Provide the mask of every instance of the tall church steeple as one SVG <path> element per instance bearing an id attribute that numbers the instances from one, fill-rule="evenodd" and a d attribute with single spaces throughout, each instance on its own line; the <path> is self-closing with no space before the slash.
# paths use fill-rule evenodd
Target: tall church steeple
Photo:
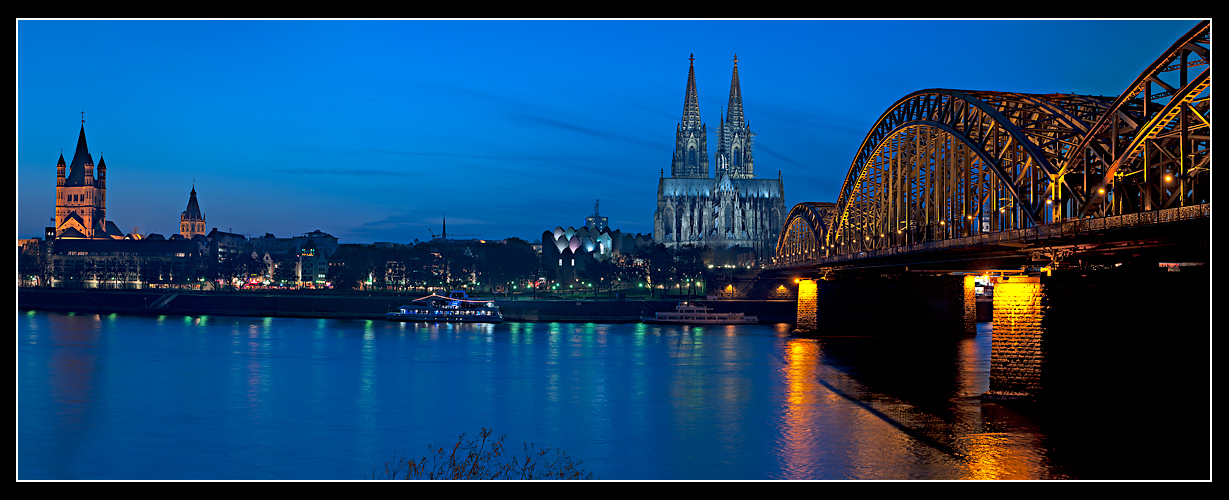
<path id="1" fill-rule="evenodd" d="M 708 169 L 709 163 L 707 153 L 706 129 L 701 120 L 698 102 L 698 94 L 696 86 L 694 70 L 694 53 L 689 58 L 689 72 L 682 118 L 676 129 L 676 143 L 672 161 L 672 178 L 708 178 L 709 173 Z"/>
<path id="2" fill-rule="evenodd" d="M 188 203 L 185 211 L 181 213 L 181 235 L 188 239 L 192 239 L 196 234 L 205 235 L 205 218 L 199 207 L 195 190 L 193 185 Z"/>
<path id="3" fill-rule="evenodd" d="M 107 238 L 105 214 L 105 165 L 100 164 L 101 179 L 95 179 L 94 164 L 87 143 L 82 119 L 78 140 L 72 161 L 66 165 L 61 152 L 57 165 L 56 208 L 55 233 L 57 238 Z"/>
<path id="4" fill-rule="evenodd" d="M 75 150 L 72 162 L 69 168 L 66 185 L 71 186 L 77 186 L 92 185 L 94 180 L 93 175 L 93 168 L 94 164 L 87 145 L 84 129 L 84 122 L 82 122 L 79 134 L 78 142 Z"/>
<path id="5" fill-rule="evenodd" d="M 677 128 L 671 176 L 659 178 L 652 239 L 672 250 L 690 245 L 716 248 L 750 248 L 761 260 L 773 256 L 786 214 L 783 181 L 779 179 L 755 179 L 752 166 L 753 135 L 744 114 L 737 60 L 735 55 L 729 93 L 728 107 L 721 108 L 714 160 L 716 176 L 709 177 L 704 124 L 700 120 L 693 62 L 689 72 L 683 117 Z"/>
<path id="6" fill-rule="evenodd" d="M 737 56 L 735 56 L 727 112 L 723 118 L 719 132 L 717 159 L 718 178 L 722 172 L 727 173 L 732 179 L 749 179 L 754 178 L 752 156 L 753 134 L 744 115 L 737 64 Z"/>

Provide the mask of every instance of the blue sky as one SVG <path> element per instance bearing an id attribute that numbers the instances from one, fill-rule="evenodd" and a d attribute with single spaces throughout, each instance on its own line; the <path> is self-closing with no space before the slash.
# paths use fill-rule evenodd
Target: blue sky
<path id="1" fill-rule="evenodd" d="M 174 234 L 194 183 L 208 227 L 251 235 L 293 236 L 319 229 L 339 237 L 342 243 L 429 240 L 446 213 L 449 233 L 538 240 L 543 230 L 581 225 L 599 198 L 601 214 L 625 233 L 651 233 L 658 177 L 670 164 L 675 128 L 681 118 L 689 55 L 694 53 L 702 120 L 708 125 L 710 159 L 736 53 L 745 113 L 754 134 L 756 176 L 785 178 L 786 206 L 809 201 L 834 201 L 858 145 L 882 112 L 910 92 L 930 88 L 1116 96 L 1197 20 L 167 20 L 18 20 L 17 24 L 17 237 L 39 237 L 54 213 L 55 163 L 62 151 L 70 163 L 84 110 L 86 135 L 94 160 L 104 157 L 108 167 L 107 217 L 126 232 Z"/>

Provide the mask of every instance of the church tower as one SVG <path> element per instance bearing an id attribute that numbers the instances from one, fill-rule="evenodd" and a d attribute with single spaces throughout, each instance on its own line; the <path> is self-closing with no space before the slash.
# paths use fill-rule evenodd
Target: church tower
<path id="1" fill-rule="evenodd" d="M 673 157 L 671 173 L 671 178 L 709 178 L 709 163 L 707 152 L 706 128 L 701 121 L 694 69 L 694 53 L 689 57 L 690 63 L 682 118 L 676 129 L 676 143 Z"/>
<path id="2" fill-rule="evenodd" d="M 197 199 L 196 192 L 193 185 L 188 203 L 185 211 L 181 213 L 181 220 L 180 224 L 181 234 L 184 238 L 191 240 L 195 235 L 205 235 L 205 218 L 200 210 Z"/>
<path id="3" fill-rule="evenodd" d="M 77 146 L 71 164 L 66 165 L 62 152 L 57 163 L 56 206 L 55 234 L 57 238 L 109 238 L 105 215 L 106 168 L 100 157 L 98 177 L 95 178 L 95 166 L 88 148 L 82 120 Z"/>
<path id="4" fill-rule="evenodd" d="M 753 135 L 744 115 L 736 56 L 735 55 L 727 112 L 722 114 L 718 133 L 715 176 L 709 177 L 704 125 L 700 121 L 693 62 L 689 72 L 683 118 L 676 130 L 676 142 L 670 177 L 665 177 L 663 168 L 658 188 L 653 237 L 668 248 L 680 248 L 689 245 L 717 248 L 741 248 L 755 255 L 751 258 L 767 259 L 773 255 L 785 212 L 783 179 L 757 179 L 754 175 L 752 156 Z"/>
<path id="5" fill-rule="evenodd" d="M 716 177 L 720 177 L 723 172 L 728 174 L 733 179 L 754 179 L 752 155 L 752 146 L 754 134 L 750 130 L 743 113 L 743 108 L 737 63 L 737 56 L 735 56 L 727 110 L 727 114 L 722 118 L 718 141 Z"/>

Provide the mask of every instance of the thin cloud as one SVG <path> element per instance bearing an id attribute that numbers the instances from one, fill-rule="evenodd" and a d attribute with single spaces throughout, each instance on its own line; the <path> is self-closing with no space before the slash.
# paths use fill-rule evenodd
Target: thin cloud
<path id="1" fill-rule="evenodd" d="M 516 155 L 485 155 L 450 153 L 393 150 L 381 149 L 338 149 L 316 148 L 303 148 L 301 152 L 318 153 L 357 154 L 382 154 L 408 156 L 421 156 L 472 159 L 486 159 L 508 161 L 537 161 L 548 162 L 565 161 L 559 157 Z M 575 161 L 575 158 L 568 158 L 567 161 Z M 596 158 L 590 161 L 602 161 Z"/>
<path id="2" fill-rule="evenodd" d="M 543 125 L 563 130 L 582 134 L 601 139 L 627 143 L 648 148 L 661 148 L 660 141 L 652 141 L 644 140 L 622 134 L 579 126 L 572 123 L 550 118 L 525 114 L 514 114 L 510 117 L 531 121 Z"/>
<path id="3" fill-rule="evenodd" d="M 761 153 L 767 153 L 768 155 L 799 167 L 807 168 L 808 166 L 800 162 L 787 157 L 775 152 L 768 148 L 757 144 L 754 148 L 754 152 Z"/>
<path id="4" fill-rule="evenodd" d="M 278 173 L 301 174 L 330 175 L 363 176 L 392 176 L 405 174 L 404 172 L 391 170 L 353 169 L 340 168 L 336 169 L 320 168 L 288 168 L 286 169 L 276 169 L 273 171 Z"/>

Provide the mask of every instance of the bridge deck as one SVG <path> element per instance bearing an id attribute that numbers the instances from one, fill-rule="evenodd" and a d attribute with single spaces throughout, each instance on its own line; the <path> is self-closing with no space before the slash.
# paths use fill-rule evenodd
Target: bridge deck
<path id="1" fill-rule="evenodd" d="M 778 257 L 776 264 L 766 266 L 767 271 L 787 271 L 829 267 L 854 268 L 914 264 L 936 264 L 946 268 L 1001 268 L 1043 257 L 1050 261 L 1080 252 L 1116 250 L 1190 243 L 1191 239 L 1211 240 L 1209 231 L 1170 230 L 1184 222 L 1208 221 L 1210 217 L 1210 203 L 1191 206 L 1099 218 L 1071 220 L 1029 228 L 988 233 L 854 253 L 822 256 L 822 251 L 813 251 L 806 255 Z"/>

